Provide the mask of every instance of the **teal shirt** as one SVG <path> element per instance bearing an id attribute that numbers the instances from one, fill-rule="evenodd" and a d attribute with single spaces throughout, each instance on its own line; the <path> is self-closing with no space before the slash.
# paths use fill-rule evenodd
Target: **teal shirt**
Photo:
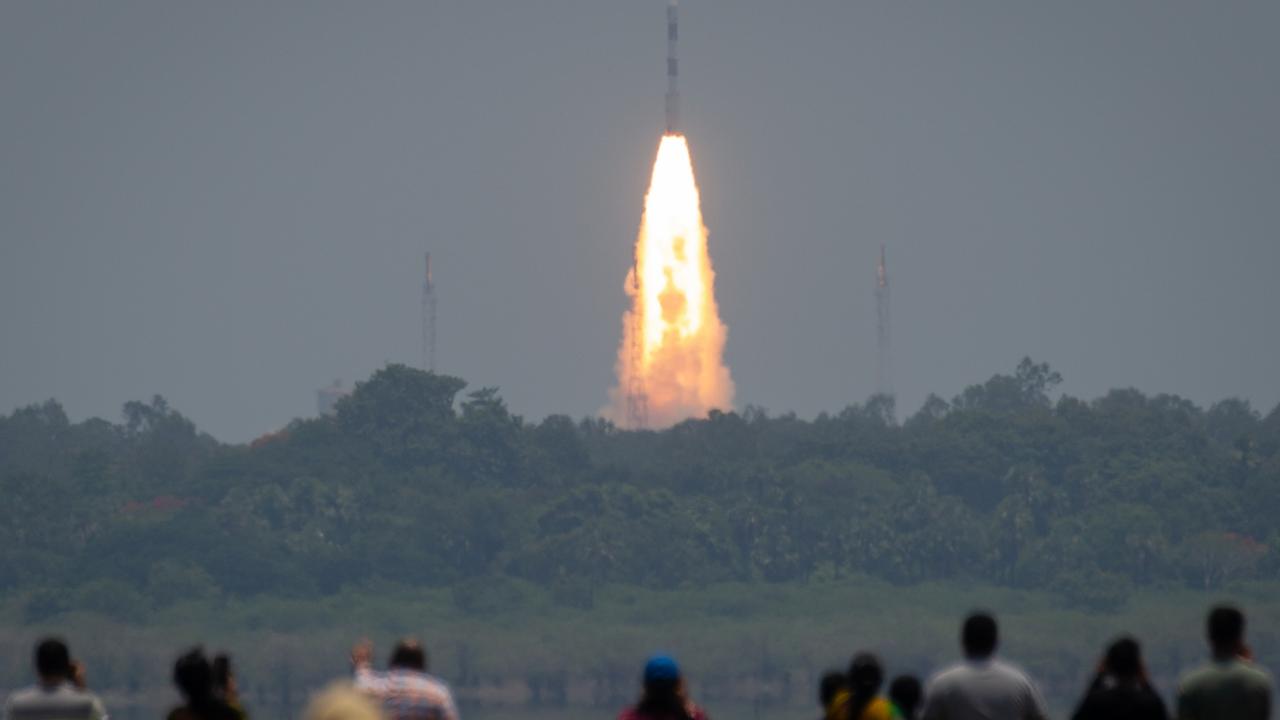
<path id="1" fill-rule="evenodd" d="M 1268 720 L 1270 712 L 1272 685 L 1269 675 L 1254 664 L 1240 659 L 1216 661 L 1187 674 L 1179 685 L 1177 720 Z"/>

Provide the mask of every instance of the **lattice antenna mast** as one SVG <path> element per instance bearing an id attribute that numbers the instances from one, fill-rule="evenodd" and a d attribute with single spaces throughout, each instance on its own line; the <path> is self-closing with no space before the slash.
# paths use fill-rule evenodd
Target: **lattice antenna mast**
<path id="1" fill-rule="evenodd" d="M 877 387 L 880 394 L 893 395 L 892 374 L 890 296 L 890 287 L 886 264 L 885 246 L 881 244 L 877 275 L 877 280 L 875 293 L 877 314 L 878 363 L 877 374 Z"/>
<path id="2" fill-rule="evenodd" d="M 631 316 L 631 325 L 628 329 L 629 341 L 629 351 L 626 394 L 627 423 L 630 429 L 645 429 L 648 425 L 648 400 L 644 377 L 643 296 L 638 256 L 634 259 L 632 273 L 632 288 L 635 300 Z"/>
<path id="3" fill-rule="evenodd" d="M 436 369 L 436 326 L 437 302 L 432 271 L 431 255 L 428 251 L 425 255 L 425 272 L 422 293 L 422 370 L 435 373 Z"/>

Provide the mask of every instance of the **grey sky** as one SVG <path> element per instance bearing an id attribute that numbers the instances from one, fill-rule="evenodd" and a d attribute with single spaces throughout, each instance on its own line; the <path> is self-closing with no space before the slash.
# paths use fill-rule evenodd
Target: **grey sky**
<path id="1" fill-rule="evenodd" d="M 159 393 L 216 437 L 242 441 L 314 411 L 314 390 L 336 378 L 360 380 L 386 361 L 418 361 L 421 253 L 430 248 L 438 262 L 440 368 L 479 385 L 498 385 L 516 413 L 589 415 L 605 404 L 625 300 L 622 287 L 664 110 L 664 2 L 74 2 L 0 1 L 0 411 L 56 396 L 74 417 L 118 417 L 121 403 Z M 914 411 L 930 390 L 949 396 L 1030 354 L 1063 372 L 1068 392 L 1091 397 L 1115 385 L 1182 394 L 1202 403 L 1238 394 L 1266 411 L 1280 401 L 1280 231 L 1280 2 L 805 2 L 687 1 L 681 7 L 682 117 L 694 154 L 739 402 L 808 415 L 864 398 L 875 389 L 874 266 L 878 244 L 887 243 L 893 285 L 896 379 L 902 410 Z"/>

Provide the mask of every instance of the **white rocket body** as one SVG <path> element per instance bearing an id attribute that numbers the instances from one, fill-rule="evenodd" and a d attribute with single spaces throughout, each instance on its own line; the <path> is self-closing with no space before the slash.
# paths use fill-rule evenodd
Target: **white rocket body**
<path id="1" fill-rule="evenodd" d="M 668 39 L 667 73 L 668 81 L 668 88 L 666 96 L 666 122 L 665 133 L 670 134 L 678 133 L 679 97 L 677 89 L 678 65 L 676 54 L 676 48 L 678 36 L 677 25 L 677 7 L 676 0 L 670 0 L 667 9 Z"/>

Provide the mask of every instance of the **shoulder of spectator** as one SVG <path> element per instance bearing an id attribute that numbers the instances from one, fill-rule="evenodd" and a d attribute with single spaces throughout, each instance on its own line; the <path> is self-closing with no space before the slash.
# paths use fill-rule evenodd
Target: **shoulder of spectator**
<path id="1" fill-rule="evenodd" d="M 353 685 L 358 690 L 380 690 L 387 682 L 386 674 L 377 671 L 367 664 L 362 663 L 355 666 L 353 674 Z"/>
<path id="2" fill-rule="evenodd" d="M 431 679 L 441 690 L 447 694 L 451 694 L 451 690 L 447 682 L 440 678 L 433 675 L 428 677 L 432 678 Z"/>
<path id="3" fill-rule="evenodd" d="M 1264 667 L 1254 662 L 1250 662 L 1245 664 L 1249 670 L 1269 685 L 1273 683 L 1273 679 L 1271 673 Z"/>
<path id="4" fill-rule="evenodd" d="M 931 693 L 944 688 L 954 681 L 957 676 L 964 671 L 965 667 L 963 664 L 956 664 L 944 668 L 930 676 L 926 683 L 926 698 Z"/>
<path id="5" fill-rule="evenodd" d="M 1178 696 L 1188 692 L 1194 692 L 1199 684 L 1202 683 L 1206 676 L 1214 670 L 1212 666 L 1204 665 L 1185 672 L 1179 677 L 1175 690 Z"/>

